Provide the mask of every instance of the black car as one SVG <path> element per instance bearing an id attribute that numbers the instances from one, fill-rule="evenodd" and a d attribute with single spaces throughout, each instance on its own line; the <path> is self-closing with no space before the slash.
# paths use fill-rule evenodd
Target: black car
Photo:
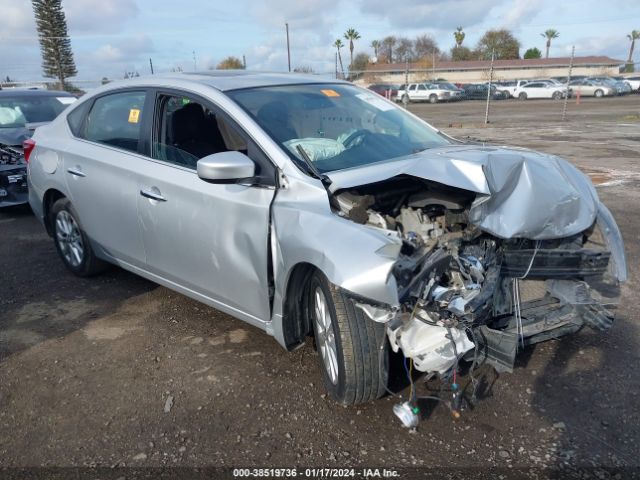
<path id="1" fill-rule="evenodd" d="M 74 96 L 66 92 L 58 91 L 5 89 L 0 91 L 0 208 L 27 203 L 28 199 L 25 153 L 23 149 L 23 143 L 31 137 L 35 128 L 51 121 L 71 103 L 76 100 Z M 29 149 L 28 141 L 25 146 Z"/>
<path id="2" fill-rule="evenodd" d="M 482 100 L 486 100 L 487 96 L 488 84 L 470 84 L 468 85 L 464 85 L 463 89 L 466 98 L 471 100 L 475 99 Z M 491 98 L 494 100 L 500 100 L 508 98 L 508 93 L 503 92 L 498 90 L 495 85 L 491 84 Z"/>

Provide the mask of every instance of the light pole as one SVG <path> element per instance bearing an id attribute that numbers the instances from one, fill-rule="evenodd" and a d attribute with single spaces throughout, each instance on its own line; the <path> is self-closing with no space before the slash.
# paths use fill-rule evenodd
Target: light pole
<path id="1" fill-rule="evenodd" d="M 286 31 L 287 52 L 288 60 L 288 71 L 291 72 L 291 62 L 290 47 L 289 32 L 289 28 L 288 23 L 285 23 Z"/>

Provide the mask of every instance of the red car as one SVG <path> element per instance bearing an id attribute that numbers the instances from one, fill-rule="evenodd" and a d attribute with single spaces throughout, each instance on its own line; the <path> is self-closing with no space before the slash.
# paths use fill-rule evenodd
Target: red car
<path id="1" fill-rule="evenodd" d="M 399 87 L 398 85 L 390 84 L 372 84 L 367 88 L 382 96 L 391 100 L 395 100 Z"/>

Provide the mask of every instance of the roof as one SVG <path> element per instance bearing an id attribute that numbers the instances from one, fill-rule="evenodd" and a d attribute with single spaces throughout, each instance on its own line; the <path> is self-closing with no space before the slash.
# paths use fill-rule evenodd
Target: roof
<path id="1" fill-rule="evenodd" d="M 38 89 L 5 88 L 5 89 L 0 90 L 0 97 L 14 97 L 18 96 L 23 97 L 31 96 L 36 97 L 40 96 L 41 97 L 49 96 L 56 97 L 73 97 L 73 95 L 67 92 L 63 91 L 46 90 Z"/>
<path id="2" fill-rule="evenodd" d="M 498 69 L 548 67 L 568 67 L 571 61 L 570 57 L 557 57 L 553 58 L 527 59 L 494 60 L 494 68 Z M 475 60 L 473 61 L 436 61 L 435 68 L 420 62 L 409 64 L 409 70 L 424 70 L 428 69 L 441 70 L 485 70 L 491 67 L 491 60 Z M 624 64 L 624 61 L 614 59 L 604 56 L 585 56 L 583 57 L 575 57 L 573 60 L 573 66 L 618 66 Z M 392 63 L 388 64 L 382 64 L 370 65 L 367 70 L 371 71 L 403 71 L 407 68 L 405 63 Z"/>
<path id="3" fill-rule="evenodd" d="M 327 76 L 292 73 L 261 72 L 242 70 L 212 70 L 204 72 L 188 72 L 163 75 L 162 77 L 194 81 L 211 86 L 222 91 L 226 91 L 238 89 L 270 86 L 298 84 L 321 83 L 346 83 Z"/>

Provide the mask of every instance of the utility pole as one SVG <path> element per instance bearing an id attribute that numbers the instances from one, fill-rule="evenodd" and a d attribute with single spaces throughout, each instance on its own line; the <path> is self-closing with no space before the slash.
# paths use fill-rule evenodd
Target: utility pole
<path id="1" fill-rule="evenodd" d="M 435 81 L 435 47 L 434 50 L 432 52 L 432 80 Z"/>
<path id="2" fill-rule="evenodd" d="M 571 77 L 573 65 L 575 50 L 575 46 L 572 46 L 572 53 L 571 55 L 569 67 L 567 79 L 567 89 L 566 94 L 564 100 L 562 115 L 562 121 L 566 121 L 566 113 L 569 95 L 569 84 L 571 80 Z"/>
<path id="3" fill-rule="evenodd" d="M 288 60 L 288 71 L 291 72 L 291 60 L 290 49 L 289 32 L 289 28 L 288 23 L 285 23 L 286 31 L 287 52 Z"/>
<path id="4" fill-rule="evenodd" d="M 402 99 L 404 108 L 407 109 L 409 101 L 409 88 L 408 75 L 409 69 L 408 54 L 405 58 L 405 83 L 404 94 Z"/>
<path id="5" fill-rule="evenodd" d="M 495 50 L 493 50 L 492 53 L 490 68 L 489 76 L 489 80 L 487 96 L 486 104 L 485 119 L 484 123 L 487 124 L 489 123 L 489 114 L 491 95 L 491 90 L 493 78 L 494 61 L 495 55 Z"/>
<path id="6" fill-rule="evenodd" d="M 196 58 L 195 50 L 192 51 L 193 55 L 194 69 L 194 71 L 197 71 L 197 67 Z"/>
<path id="7" fill-rule="evenodd" d="M 149 58 L 150 69 L 152 76 L 154 73 L 154 72 L 152 60 L 153 59 Z"/>
<path id="8" fill-rule="evenodd" d="M 243 55 L 242 57 L 243 61 L 243 66 L 246 71 L 246 58 L 244 54 Z"/>

